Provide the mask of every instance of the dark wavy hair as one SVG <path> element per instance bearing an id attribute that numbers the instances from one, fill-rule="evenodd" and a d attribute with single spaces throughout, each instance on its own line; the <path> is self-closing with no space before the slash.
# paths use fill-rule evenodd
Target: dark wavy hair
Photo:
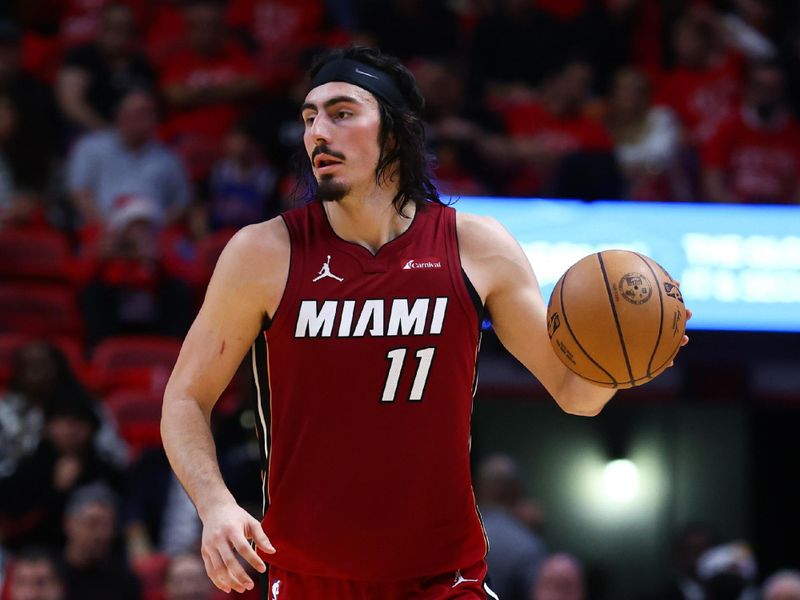
<path id="1" fill-rule="evenodd" d="M 393 107 L 377 96 L 381 122 L 379 136 L 380 152 L 376 173 L 376 182 L 382 184 L 391 176 L 396 168 L 399 179 L 398 191 L 392 201 L 395 208 L 401 215 L 406 202 L 413 201 L 420 210 L 429 202 L 443 203 L 432 180 L 431 169 L 432 160 L 426 150 L 425 129 L 422 117 L 424 100 L 413 75 L 397 58 L 368 47 L 353 46 L 345 49 L 330 50 L 315 59 L 309 71 L 309 79 L 312 80 L 322 67 L 329 62 L 341 58 L 352 59 L 372 66 L 388 74 L 393 80 L 402 94 L 406 104 L 404 108 Z M 317 182 L 313 175 L 309 159 L 301 147 L 295 160 L 300 193 L 307 201 L 317 194 Z"/>

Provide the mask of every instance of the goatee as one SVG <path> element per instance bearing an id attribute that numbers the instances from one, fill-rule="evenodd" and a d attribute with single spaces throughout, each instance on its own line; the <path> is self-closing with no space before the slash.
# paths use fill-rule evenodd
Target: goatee
<path id="1" fill-rule="evenodd" d="M 331 175 L 325 175 L 318 181 L 317 198 L 324 202 L 336 202 L 341 200 L 349 193 L 350 189 L 347 185 L 341 183 L 335 182 Z"/>

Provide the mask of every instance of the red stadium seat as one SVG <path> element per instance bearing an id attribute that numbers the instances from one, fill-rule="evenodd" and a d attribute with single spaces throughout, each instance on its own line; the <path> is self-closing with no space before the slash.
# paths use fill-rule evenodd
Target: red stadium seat
<path id="1" fill-rule="evenodd" d="M 164 387 L 180 350 L 180 341 L 170 337 L 151 335 L 147 336 L 118 336 L 105 339 L 95 348 L 91 362 L 95 387 L 100 391 L 108 391 L 125 387 L 134 387 L 145 388 L 160 392 Z"/>
<path id="2" fill-rule="evenodd" d="M 83 333 L 83 323 L 80 316 L 74 292 L 68 288 L 58 285 L 28 284 L 14 283 L 0 286 L 0 331 L 8 331 L 28 334 L 33 336 L 48 337 L 64 335 L 81 337 Z"/>
<path id="3" fill-rule="evenodd" d="M 70 281 L 72 277 L 72 259 L 66 239 L 59 232 L 50 230 L 20 230 L 9 229 L 0 231 L 0 256 L 4 257 L 0 263 L 0 278 L 8 280 L 35 281 Z"/>
<path id="4" fill-rule="evenodd" d="M 119 433 L 129 446 L 134 456 L 146 448 L 158 447 L 161 445 L 160 424 L 162 401 L 161 394 L 139 389 L 120 389 L 107 396 L 104 402 L 116 421 Z"/>

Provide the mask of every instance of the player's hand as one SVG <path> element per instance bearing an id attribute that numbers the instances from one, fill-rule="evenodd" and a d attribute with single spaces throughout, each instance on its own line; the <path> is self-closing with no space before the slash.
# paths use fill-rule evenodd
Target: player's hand
<path id="1" fill-rule="evenodd" d="M 680 346 L 682 347 L 688 344 L 689 340 L 688 335 L 684 334 Z M 686 315 L 686 320 L 687 322 L 691 319 L 692 315 L 692 311 L 687 308 L 685 309 Z M 672 367 L 674 364 L 674 360 L 669 363 L 668 367 Z"/>
<path id="2" fill-rule="evenodd" d="M 237 556 L 243 557 L 256 571 L 262 573 L 266 571 L 266 565 L 250 544 L 251 539 L 261 551 L 268 554 L 275 554 L 275 549 L 264 532 L 259 521 L 235 503 L 230 503 L 204 516 L 201 553 L 207 573 L 215 586 L 226 593 L 233 590 L 241 593 L 253 589 L 254 583 L 245 571 Z"/>

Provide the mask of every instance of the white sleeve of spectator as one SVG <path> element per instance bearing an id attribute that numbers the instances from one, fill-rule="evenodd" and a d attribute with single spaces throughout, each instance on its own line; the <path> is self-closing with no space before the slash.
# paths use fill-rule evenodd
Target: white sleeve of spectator
<path id="1" fill-rule="evenodd" d="M 69 156 L 67 168 L 67 187 L 68 191 L 73 192 L 95 188 L 95 177 L 99 170 L 95 155 L 95 149 L 96 145 L 92 136 L 90 135 L 77 142 Z"/>
<path id="2" fill-rule="evenodd" d="M 773 58 L 777 55 L 777 51 L 773 43 L 765 36 L 736 15 L 728 14 L 722 18 L 725 29 L 733 46 L 745 54 L 751 60 L 768 60 Z"/>
<path id="3" fill-rule="evenodd" d="M 629 165 L 653 167 L 660 169 L 666 168 L 674 159 L 679 143 L 679 125 L 672 111 L 664 107 L 656 107 L 651 110 L 649 117 L 649 130 L 645 138 L 638 143 L 619 146 L 617 150 L 620 159 L 623 164 Z"/>

